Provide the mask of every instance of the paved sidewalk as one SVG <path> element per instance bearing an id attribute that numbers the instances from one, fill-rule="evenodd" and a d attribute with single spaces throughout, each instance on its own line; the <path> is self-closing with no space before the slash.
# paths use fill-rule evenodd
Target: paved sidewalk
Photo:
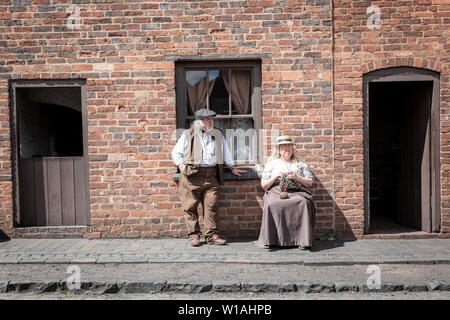
<path id="1" fill-rule="evenodd" d="M 72 292 L 67 288 L 68 265 L 78 265 L 82 271 L 81 287 L 73 293 L 80 294 L 162 293 L 167 292 L 188 294 L 208 292 L 212 293 L 261 292 L 277 293 L 282 292 L 328 293 L 336 292 L 407 292 L 450 291 L 450 239 L 327 241 L 316 241 L 313 251 L 302 251 L 297 248 L 260 249 L 247 239 L 230 239 L 226 246 L 205 245 L 191 248 L 186 239 L 14 239 L 6 242 L 0 242 L 0 293 L 27 293 Z M 382 283 L 380 288 L 368 288 L 367 280 L 371 273 L 367 271 L 368 265 L 377 265 L 382 273 Z"/>
<path id="2" fill-rule="evenodd" d="M 6 242 L 0 242 L 0 264 L 57 264 L 80 263 L 95 264 L 118 263 L 238 263 L 265 264 L 295 264 L 309 266 L 332 266 L 364 264 L 450 264 L 450 239 L 381 240 L 335 241 L 316 241 L 312 251 L 303 251 L 296 248 L 284 248 L 264 249 L 254 246 L 251 240 L 245 239 L 230 239 L 227 245 L 221 246 L 204 244 L 199 247 L 191 247 L 186 239 L 31 239 L 13 239 Z"/>

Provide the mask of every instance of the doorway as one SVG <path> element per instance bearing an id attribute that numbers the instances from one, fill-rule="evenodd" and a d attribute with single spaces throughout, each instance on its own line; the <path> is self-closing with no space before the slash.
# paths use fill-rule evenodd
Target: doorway
<path id="1" fill-rule="evenodd" d="M 88 183 L 87 129 L 85 95 L 85 86 L 84 81 L 62 81 L 15 81 L 11 83 L 13 166 L 15 221 L 17 227 L 89 225 L 90 221 L 89 190 Z"/>
<path id="2" fill-rule="evenodd" d="M 420 231 L 431 232 L 440 230 L 438 198 L 439 161 L 438 134 L 439 130 L 438 93 L 439 84 L 435 74 L 430 74 L 423 70 L 411 68 L 391 68 L 365 77 L 365 105 L 364 116 L 365 128 L 364 132 L 365 160 L 365 205 L 366 233 L 402 233 Z"/>

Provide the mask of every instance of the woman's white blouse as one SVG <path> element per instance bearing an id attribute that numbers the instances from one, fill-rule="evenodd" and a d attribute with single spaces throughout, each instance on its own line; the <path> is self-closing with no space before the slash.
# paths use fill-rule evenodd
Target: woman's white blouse
<path id="1" fill-rule="evenodd" d="M 286 163 L 281 159 L 275 159 L 267 162 L 261 175 L 261 180 L 266 181 L 276 176 L 281 172 L 294 172 L 298 175 L 305 178 L 313 178 L 313 175 L 304 160 L 298 157 L 298 163 L 294 163 L 292 162 Z"/>

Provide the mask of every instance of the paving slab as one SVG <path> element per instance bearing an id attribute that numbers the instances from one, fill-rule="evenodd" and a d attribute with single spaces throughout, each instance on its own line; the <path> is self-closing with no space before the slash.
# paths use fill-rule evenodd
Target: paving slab
<path id="1" fill-rule="evenodd" d="M 145 245 L 140 249 L 143 249 L 147 251 L 152 253 L 157 252 L 161 252 L 162 250 L 162 246 L 160 245 L 147 246 L 149 247 L 146 249 Z"/>
<path id="2" fill-rule="evenodd" d="M 126 253 L 122 255 L 122 263 L 147 263 L 149 259 L 149 256 L 146 254 L 142 254 L 144 253 L 136 254 Z"/>
<path id="3" fill-rule="evenodd" d="M 123 259 L 122 254 L 101 254 L 96 261 L 96 263 L 122 263 L 123 261 Z"/>
<path id="4" fill-rule="evenodd" d="M 49 257 L 48 255 L 41 253 L 31 253 L 33 254 L 25 255 L 24 255 L 20 261 L 17 263 L 24 264 L 44 264 Z"/>
<path id="5" fill-rule="evenodd" d="M 59 253 L 60 254 L 56 254 L 48 258 L 46 261 L 47 264 L 68 264 L 75 260 L 76 255 L 75 254 L 71 254 Z"/>
<path id="6" fill-rule="evenodd" d="M 138 251 L 141 246 L 141 243 L 140 242 L 135 240 L 136 241 L 134 241 L 130 244 L 129 245 L 129 246 L 123 251 L 128 252 Z"/>
<path id="7" fill-rule="evenodd" d="M 22 259 L 22 255 L 12 254 L 4 254 L 0 255 L 0 264 L 15 264 L 19 263 Z"/>

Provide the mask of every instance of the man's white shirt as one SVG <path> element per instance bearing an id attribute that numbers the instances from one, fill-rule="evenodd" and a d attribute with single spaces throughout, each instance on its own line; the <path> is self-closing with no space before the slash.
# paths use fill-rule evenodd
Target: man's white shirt
<path id="1" fill-rule="evenodd" d="M 200 140 L 203 151 L 203 155 L 199 166 L 215 166 L 217 163 L 216 159 L 215 146 L 214 140 L 212 139 L 212 135 L 208 134 L 200 134 L 196 133 Z M 177 166 L 184 163 L 183 156 L 184 149 L 188 146 L 188 142 L 185 134 L 182 134 L 172 151 L 172 157 L 175 164 Z M 228 167 L 234 166 L 234 162 L 232 158 L 226 141 L 222 137 L 222 151 L 224 164 Z"/>

